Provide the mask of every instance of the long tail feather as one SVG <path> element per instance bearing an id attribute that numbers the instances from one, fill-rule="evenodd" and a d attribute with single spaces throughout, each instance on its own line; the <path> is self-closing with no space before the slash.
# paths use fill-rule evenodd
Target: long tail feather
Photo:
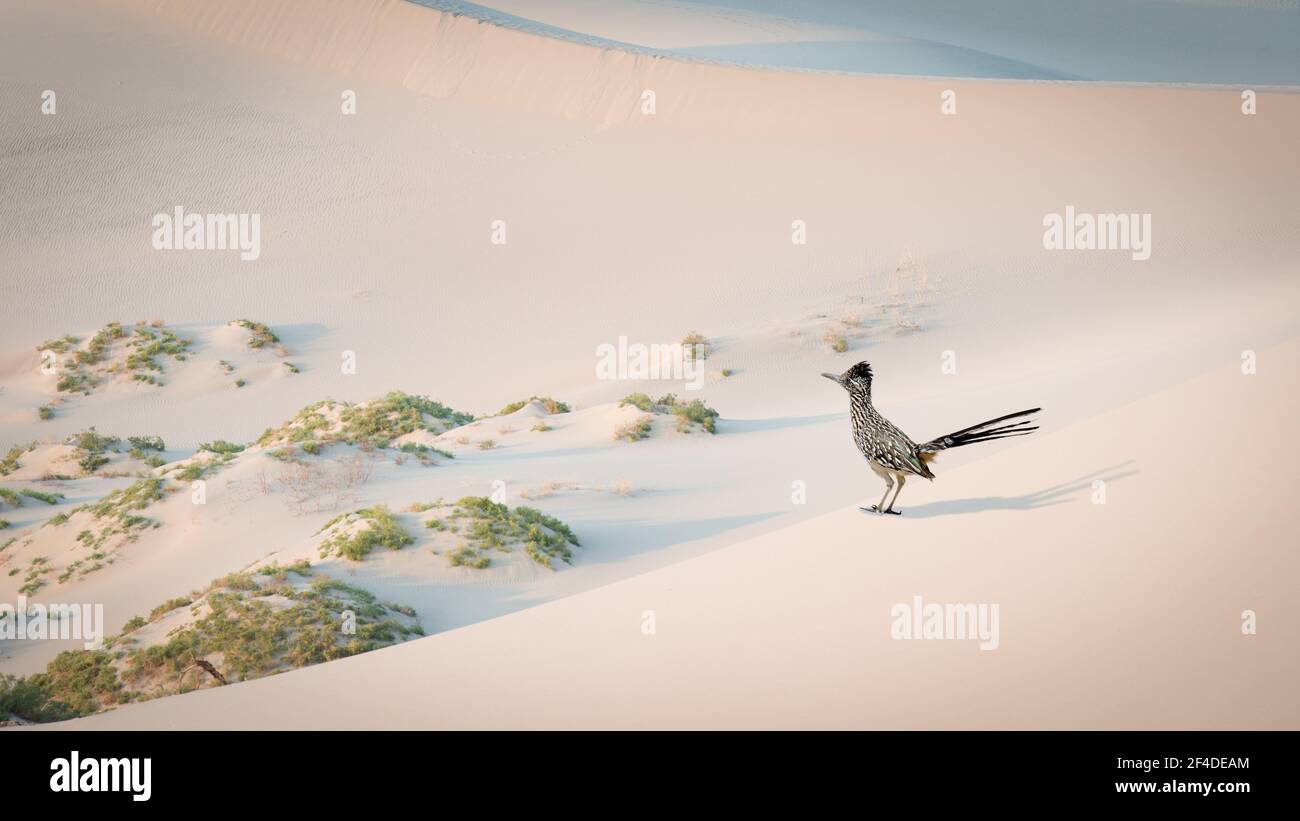
<path id="1" fill-rule="evenodd" d="M 1038 429 L 1038 425 L 1033 425 L 1034 420 L 1025 418 L 1039 412 L 1042 408 L 1034 408 L 1001 416 L 936 438 L 919 446 L 919 451 L 932 453 L 951 448 L 1016 436 L 1025 435 Z M 1018 420 L 1003 424 L 999 424 L 1010 420 Z"/>
<path id="2" fill-rule="evenodd" d="M 985 436 L 961 439 L 956 444 L 948 447 L 963 446 L 982 442 L 993 441 L 999 439 L 1029 434 L 1038 429 L 1037 426 L 1017 431 L 991 436 Z"/>

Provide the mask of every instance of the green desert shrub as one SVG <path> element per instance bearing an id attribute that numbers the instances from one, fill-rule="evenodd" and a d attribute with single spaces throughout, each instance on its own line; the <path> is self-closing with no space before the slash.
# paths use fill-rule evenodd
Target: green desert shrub
<path id="1" fill-rule="evenodd" d="M 78 571 L 82 575 L 100 569 L 105 565 L 101 561 L 107 554 L 101 550 L 111 537 L 119 537 L 125 541 L 134 541 L 144 529 L 160 527 L 158 522 L 137 513 L 164 496 L 163 482 L 161 478 L 151 476 L 139 480 L 130 486 L 114 491 L 93 504 L 79 506 L 71 513 L 89 512 L 98 522 L 83 530 L 77 535 L 77 542 L 94 551 L 91 556 L 94 563 Z"/>
<path id="2" fill-rule="evenodd" d="M 175 470 L 172 474 L 177 480 L 187 482 L 193 482 L 202 479 L 207 473 L 212 466 L 210 463 L 199 461 L 193 461 Z"/>
<path id="3" fill-rule="evenodd" d="M 129 445 L 134 449 L 143 451 L 146 450 L 163 451 L 167 448 L 164 441 L 161 437 L 153 436 L 132 436 L 127 439 Z"/>
<path id="4" fill-rule="evenodd" d="M 54 699 L 48 690 L 30 678 L 25 678 L 7 674 L 0 674 L 0 721 L 7 721 L 16 718 L 31 722 L 41 722 L 58 721 L 76 717 L 76 713 L 60 702 Z"/>
<path id="5" fill-rule="evenodd" d="M 88 715 L 113 705 L 128 702 L 131 696 L 124 689 L 110 653 L 103 650 L 76 650 L 62 652 L 48 665 L 46 671 L 28 677 L 27 683 L 45 695 L 50 709 L 46 716 L 34 720 L 47 720 Z"/>
<path id="6" fill-rule="evenodd" d="M 686 430 L 692 424 L 699 424 L 710 434 L 716 433 L 716 420 L 719 415 L 717 411 L 710 408 L 701 400 L 697 399 L 687 404 L 679 404 L 675 406 L 673 412 L 678 418 L 678 430 Z"/>
<path id="7" fill-rule="evenodd" d="M 620 402 L 620 407 L 629 405 L 638 409 L 644 412 L 655 412 L 655 404 L 649 395 L 644 393 L 638 392 L 627 395 Z"/>
<path id="8" fill-rule="evenodd" d="M 210 452 L 220 454 L 236 454 L 245 450 L 246 446 L 221 440 L 213 440 L 215 441 L 201 443 L 198 448 L 198 452 Z"/>
<path id="9" fill-rule="evenodd" d="M 487 569 L 491 564 L 491 558 L 475 547 L 464 545 L 448 552 L 448 558 L 452 566 L 461 567 L 467 567 L 475 569 Z"/>
<path id="10" fill-rule="evenodd" d="M 265 324 L 244 319 L 235 320 L 235 324 L 248 329 L 251 333 L 247 343 L 250 348 L 260 349 L 269 344 L 274 344 L 280 341 L 278 336 Z"/>
<path id="11" fill-rule="evenodd" d="M 324 559 L 334 554 L 358 562 L 378 546 L 391 550 L 398 550 L 413 543 L 414 539 L 400 524 L 386 505 L 377 505 L 372 507 L 358 510 L 337 518 L 326 525 L 326 529 L 340 523 L 349 523 L 364 520 L 366 524 L 350 532 L 339 532 L 323 541 L 319 547 L 320 556 Z"/>
<path id="12" fill-rule="evenodd" d="M 15 718 L 36 722 L 65 720 L 121 704 L 217 683 L 196 661 L 205 659 L 229 682 L 246 680 L 285 670 L 360 653 L 423 634 L 412 608 L 380 601 L 370 592 L 327 578 L 314 579 L 304 587 L 285 584 L 278 578 L 261 583 L 245 572 L 214 582 L 204 594 L 210 613 L 155 644 L 128 650 L 111 650 L 121 637 L 147 624 L 138 616 L 128 622 L 122 634 L 106 639 L 106 649 L 66 651 L 57 657 L 44 672 L 24 678 L 0 674 L 0 720 Z M 356 630 L 346 634 L 340 629 L 346 611 L 354 617 Z M 284 600 L 275 606 L 267 600 L 272 594 Z"/>
<path id="13" fill-rule="evenodd" d="M 425 420 L 425 415 L 444 421 L 455 427 L 473 421 L 472 415 L 457 412 L 448 407 L 426 397 L 409 395 L 399 392 L 391 392 L 382 399 L 362 405 L 345 406 L 341 412 L 342 428 L 341 435 L 344 440 L 353 443 L 369 442 L 378 447 L 387 447 L 391 440 L 418 430 L 430 430 L 437 433 Z"/>
<path id="14" fill-rule="evenodd" d="M 131 457 L 142 461 L 151 468 L 161 467 L 166 461 L 162 454 L 166 447 L 164 441 L 159 437 L 133 437 L 127 438 L 130 449 L 128 453 Z"/>
<path id="15" fill-rule="evenodd" d="M 28 452 L 35 449 L 37 445 L 35 441 L 27 446 L 17 445 L 12 446 L 0 460 L 0 475 L 7 475 L 21 467 L 21 457 Z"/>
<path id="16" fill-rule="evenodd" d="M 508 550 L 511 545 L 521 544 L 532 559 L 545 567 L 552 567 L 555 558 L 568 562 L 572 561 L 572 547 L 579 544 L 577 537 L 566 524 L 533 508 L 521 507 L 512 508 L 484 497 L 464 497 L 455 503 L 449 518 L 461 521 L 464 525 L 460 532 L 464 541 L 451 550 L 448 555 L 454 566 L 487 567 L 487 563 L 478 564 L 489 550 Z"/>
<path id="17" fill-rule="evenodd" d="M 259 569 L 258 574 L 272 576 L 278 581 L 285 581 L 291 573 L 303 578 L 312 576 L 311 562 L 306 559 L 302 559 L 292 564 L 282 566 L 275 562 Z"/>
<path id="18" fill-rule="evenodd" d="M 848 340 L 837 328 L 828 328 L 823 335 L 823 340 L 835 353 L 842 353 L 848 350 Z"/>
<path id="19" fill-rule="evenodd" d="M 146 477 L 127 487 L 112 492 L 98 502 L 85 507 L 97 518 L 129 516 L 131 511 L 142 510 L 164 496 L 163 479 L 156 477 Z"/>
<path id="20" fill-rule="evenodd" d="M 192 603 L 191 599 L 187 597 L 176 597 L 154 608 L 149 614 L 148 621 L 152 622 L 172 611 L 188 605 Z"/>
<path id="21" fill-rule="evenodd" d="M 450 459 L 455 459 L 455 455 L 443 449 L 418 443 L 407 442 L 400 445 L 398 449 L 403 452 L 413 454 L 419 456 L 425 456 L 432 453 Z"/>
<path id="22" fill-rule="evenodd" d="M 449 428 L 473 422 L 473 415 L 458 412 L 427 397 L 410 395 L 400 392 L 391 392 L 382 399 L 360 404 L 342 403 L 324 400 L 305 407 L 291 420 L 277 428 L 268 428 L 258 440 L 258 445 L 296 444 L 306 441 L 314 441 L 324 446 L 342 442 L 363 447 L 388 448 L 393 440 L 416 431 L 425 431 L 438 434 Z M 337 412 L 337 422 L 326 412 Z"/>
<path id="23" fill-rule="evenodd" d="M 615 440 L 623 440 L 633 442 L 648 438 L 652 435 L 653 429 L 651 419 L 647 416 L 620 425 L 616 430 L 614 436 Z"/>
<path id="24" fill-rule="evenodd" d="M 412 609 L 379 602 L 372 593 L 332 579 L 319 578 L 300 589 L 274 578 L 262 584 L 250 574 L 236 574 L 214 583 L 205 598 L 211 612 L 173 635 L 164 643 L 130 651 L 125 658 L 126 680 L 131 683 L 162 678 L 168 681 L 192 668 L 194 658 L 220 657 L 222 672 L 230 681 L 242 681 L 372 650 L 421 633 L 418 625 L 404 625 L 394 614 L 415 617 Z M 355 631 L 347 635 L 340 628 L 346 610 L 356 618 Z M 275 594 L 289 600 L 282 606 L 272 605 L 265 597 Z M 187 680 L 190 686 L 198 686 L 199 677 Z"/>
<path id="25" fill-rule="evenodd" d="M 85 430 L 71 436 L 65 442 L 86 452 L 97 453 L 115 449 L 121 442 L 120 437 L 99 434 L 93 426 Z"/>
<path id="26" fill-rule="evenodd" d="M 128 452 L 131 457 L 143 461 L 151 467 L 158 467 L 165 463 L 165 459 L 161 455 L 166 448 L 165 443 L 161 437 L 151 436 L 142 437 L 132 436 L 127 441 L 130 448 Z"/>
<path id="27" fill-rule="evenodd" d="M 76 337 L 71 335 L 66 335 L 60 338 L 48 340 L 37 347 L 37 352 L 51 351 L 57 353 L 65 353 L 79 343 L 80 340 Z"/>
<path id="28" fill-rule="evenodd" d="M 22 496 L 40 501 L 50 505 L 54 505 L 66 500 L 64 494 L 47 492 L 26 488 L 19 491 Z"/>
<path id="29" fill-rule="evenodd" d="M 72 392 L 85 391 L 88 386 L 88 380 L 85 374 L 78 372 L 65 372 L 56 384 L 56 390 L 60 392 Z"/>
<path id="30" fill-rule="evenodd" d="M 666 394 L 655 401 L 643 393 L 633 393 L 623 399 L 619 406 L 632 406 L 647 413 L 662 414 L 671 414 L 677 417 L 677 429 L 682 432 L 689 430 L 692 424 L 700 424 L 708 433 L 716 433 L 716 421 L 719 416 L 718 412 L 710 407 L 701 400 L 696 399 L 688 403 L 683 402 L 674 394 Z M 649 429 L 641 430 L 636 423 L 629 423 L 620 427 L 614 437 L 634 440 L 645 437 L 638 434 L 644 432 L 647 437 L 650 433 Z"/>
<path id="31" fill-rule="evenodd" d="M 541 402 L 547 414 L 569 413 L 571 409 L 567 404 L 549 397 L 532 396 L 527 400 L 522 400 L 510 403 L 501 409 L 497 415 L 502 416 L 516 412 L 532 401 L 537 401 Z"/>
<path id="32" fill-rule="evenodd" d="M 170 356 L 177 361 L 184 361 L 192 339 L 178 337 L 174 331 L 165 327 L 153 328 L 137 326 L 129 343 L 131 351 L 128 355 L 125 364 L 127 370 L 145 378 L 140 380 L 156 384 L 161 384 L 155 379 L 142 372 L 146 371 L 163 372 L 163 368 L 158 357 Z"/>
<path id="33" fill-rule="evenodd" d="M 697 332 L 693 331 L 683 338 L 681 342 L 685 353 L 693 359 L 703 360 L 708 358 L 712 351 L 712 347 L 707 338 Z"/>
<path id="34" fill-rule="evenodd" d="M 81 470 L 87 474 L 93 474 L 109 462 L 109 457 L 101 453 L 88 453 L 80 459 L 78 463 Z"/>

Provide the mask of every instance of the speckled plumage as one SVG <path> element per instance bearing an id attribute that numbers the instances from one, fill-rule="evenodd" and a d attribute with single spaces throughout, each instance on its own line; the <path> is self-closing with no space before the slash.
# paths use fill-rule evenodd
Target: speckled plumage
<path id="1" fill-rule="evenodd" d="M 933 480 L 933 474 L 923 462 L 918 445 L 896 426 L 878 412 L 871 401 L 870 389 L 871 381 L 869 365 L 865 382 L 855 382 L 848 388 L 850 395 L 850 413 L 855 444 L 866 459 L 879 467 L 892 472 L 904 472 Z"/>

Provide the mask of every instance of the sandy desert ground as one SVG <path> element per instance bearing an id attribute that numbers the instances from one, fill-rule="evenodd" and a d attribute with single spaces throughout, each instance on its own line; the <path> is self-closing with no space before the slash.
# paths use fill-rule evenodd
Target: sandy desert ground
<path id="1" fill-rule="evenodd" d="M 995 37 L 952 43 L 903 14 L 829 21 L 820 2 L 798 20 L 775 17 L 763 2 L 721 5 L 630 4 L 643 18 L 614 14 L 617 4 L 409 3 L 396 0 L 114 0 L 107 2 L 4 0 L 0 54 L 4 196 L 0 201 L 0 442 L 10 454 L 0 502 L 0 601 L 99 602 L 123 655 L 163 644 L 214 611 L 230 573 L 275 580 L 274 608 L 339 582 L 374 595 L 396 631 L 388 647 L 227 686 L 192 675 L 189 690 L 156 670 L 133 685 L 149 698 L 55 727 L 1300 727 L 1293 514 L 1300 280 L 1296 260 L 1300 73 L 1278 46 L 1296 14 L 1247 3 L 1154 3 L 1199 38 L 1227 19 L 1261 35 L 1254 50 L 1233 41 L 1202 74 L 1181 73 L 1176 49 L 1149 49 L 1147 61 L 1097 61 L 1095 48 L 1013 51 Z M 845 394 L 819 374 L 871 361 L 878 407 L 917 439 L 1022 408 L 1043 406 L 1037 435 L 942 454 L 934 483 L 909 482 L 897 518 L 863 513 L 882 489 L 851 443 Z M 512 541 L 484 569 L 455 564 L 457 521 L 434 503 L 496 494 L 568 525 L 577 544 L 549 524 L 550 568 Z M 696 331 L 709 341 L 704 382 L 600 380 L 594 351 L 619 339 L 670 344 Z M 154 250 L 150 218 L 175 209 L 261 215 L 260 253 Z M 891 640 L 891 607 L 914 600 L 999 604 L 1001 642 Z M 1045 250 L 1043 218 L 1065 210 L 1151 214 L 1151 253 Z M 376 518 L 338 516 L 383 505 L 410 542 L 355 558 L 322 554 L 324 542 L 376 527 Z M 702 400 L 718 412 L 715 432 L 619 402 L 634 391 Z M 0 643 L 0 674 L 35 675 L 78 641 L 25 640 Z M 872 43 L 883 37 L 894 51 L 856 48 L 834 73 L 804 59 L 820 43 Z M 385 446 L 358 446 L 352 420 L 384 408 Z M 390 392 L 429 397 L 414 429 L 391 430 L 411 406 Z M 614 433 L 648 417 L 649 437 L 627 442 Z M 39 352 L 72 335 L 51 374 Z M 101 449 L 80 433 L 91 429 L 125 442 Z M 318 588 L 282 569 L 308 561 Z M 129 437 L 160 437 L 163 450 L 125 444 Z M 1257 113 L 1242 114 L 1244 88 L 1257 92 Z M 57 114 L 41 113 L 44 91 L 57 93 Z"/>

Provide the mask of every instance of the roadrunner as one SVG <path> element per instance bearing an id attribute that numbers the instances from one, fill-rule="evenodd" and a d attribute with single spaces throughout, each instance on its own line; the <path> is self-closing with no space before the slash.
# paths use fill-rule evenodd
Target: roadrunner
<path id="1" fill-rule="evenodd" d="M 872 404 L 871 393 L 873 377 L 871 367 L 867 362 L 860 362 L 840 375 L 825 373 L 821 374 L 847 389 L 850 397 L 850 410 L 855 443 L 868 462 L 872 470 L 886 482 L 886 488 L 880 504 L 868 509 L 880 513 L 899 514 L 894 505 L 908 476 L 915 475 L 932 480 L 934 475 L 928 466 L 940 451 L 971 444 L 1027 434 L 1038 429 L 1027 417 L 1042 409 L 1035 408 L 1009 414 L 941 436 L 919 445 L 881 415 Z"/>

